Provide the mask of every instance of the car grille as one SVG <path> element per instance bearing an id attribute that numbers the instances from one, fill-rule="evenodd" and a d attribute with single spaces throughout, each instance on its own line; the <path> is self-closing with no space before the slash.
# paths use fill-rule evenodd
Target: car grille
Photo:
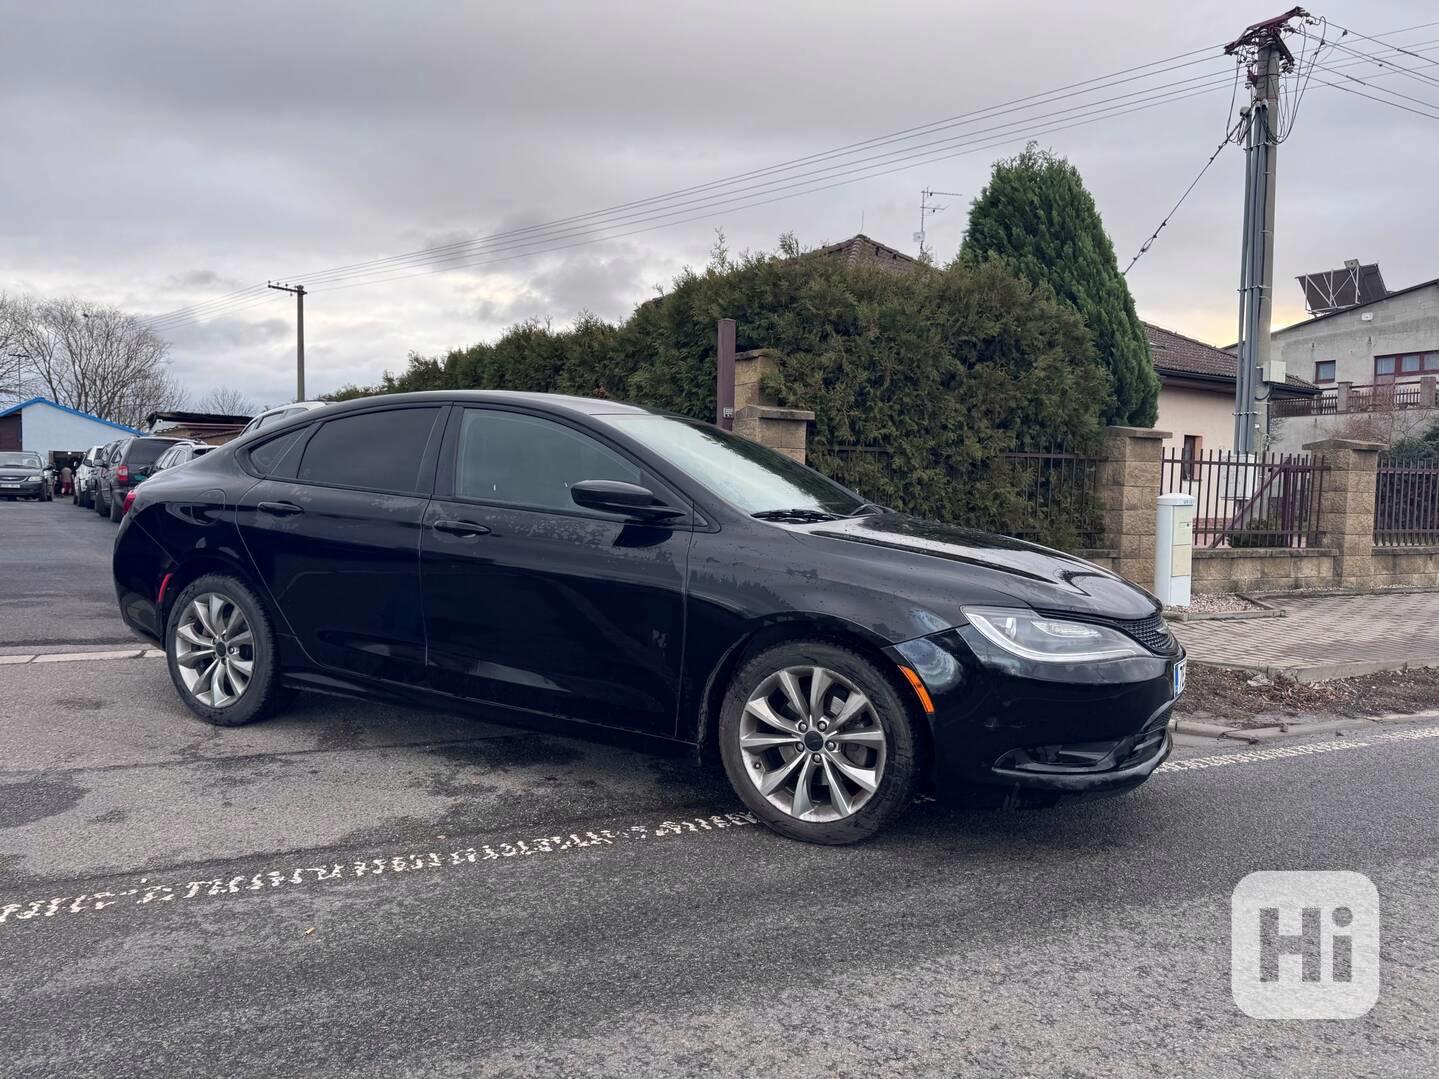
<path id="1" fill-rule="evenodd" d="M 1146 619 L 1131 621 L 1121 621 L 1112 623 L 1117 629 L 1133 638 L 1153 652 L 1164 655 L 1177 653 L 1177 642 L 1166 626 L 1161 616 L 1156 615 Z"/>

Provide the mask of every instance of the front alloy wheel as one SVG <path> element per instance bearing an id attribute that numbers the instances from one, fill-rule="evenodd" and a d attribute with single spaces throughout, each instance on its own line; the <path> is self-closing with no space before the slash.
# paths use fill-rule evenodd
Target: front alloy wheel
<path id="1" fill-rule="evenodd" d="M 216 709 L 236 704 L 248 688 L 254 673 L 254 635 L 241 607 L 228 597 L 214 592 L 195 596 L 183 610 L 175 630 L 175 658 L 185 689 L 202 704 Z"/>
<path id="2" fill-rule="evenodd" d="M 841 674 L 821 666 L 783 668 L 762 681 L 747 701 L 741 721 L 739 742 L 748 777 L 770 804 L 796 820 L 822 822 L 841 820 L 863 808 L 883 781 L 888 742 L 868 697 Z"/>
<path id="3" fill-rule="evenodd" d="M 911 801 L 920 771 L 917 721 L 899 680 L 873 659 L 836 641 L 803 640 L 781 643 L 752 656 L 735 672 L 719 714 L 718 739 L 725 770 L 737 794 L 757 818 L 777 832 L 802 841 L 826 844 L 850 844 L 873 834 L 904 810 Z"/>

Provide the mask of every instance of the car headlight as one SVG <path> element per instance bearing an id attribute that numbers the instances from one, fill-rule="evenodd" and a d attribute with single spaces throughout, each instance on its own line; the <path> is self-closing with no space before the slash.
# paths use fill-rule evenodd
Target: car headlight
<path id="1" fill-rule="evenodd" d="M 41 482 L 42 476 L 38 475 L 32 475 L 28 477 L 26 482 L 36 483 L 37 482 Z"/>
<path id="2" fill-rule="evenodd" d="M 1058 619 L 1022 609 L 1008 608 L 966 607 L 962 610 L 975 629 L 991 642 L 1008 652 L 1026 659 L 1044 662 L 1088 662 L 1126 657 L 1151 655 L 1138 642 L 1112 628 L 1096 624 Z"/>

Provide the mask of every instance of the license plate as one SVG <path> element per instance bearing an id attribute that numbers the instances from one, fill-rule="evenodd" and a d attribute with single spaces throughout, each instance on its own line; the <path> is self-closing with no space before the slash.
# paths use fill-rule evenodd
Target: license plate
<path id="1" fill-rule="evenodd" d="M 0 483 L 0 488 L 9 489 L 17 489 L 21 487 L 21 483 Z"/>
<path id="2" fill-rule="evenodd" d="M 1181 660 L 1176 663 L 1173 668 L 1173 697 L 1176 698 L 1182 693 L 1185 687 L 1187 660 Z"/>

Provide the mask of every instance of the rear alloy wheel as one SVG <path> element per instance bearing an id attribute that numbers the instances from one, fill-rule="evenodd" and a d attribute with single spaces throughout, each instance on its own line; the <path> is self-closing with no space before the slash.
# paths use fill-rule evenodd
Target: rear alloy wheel
<path id="1" fill-rule="evenodd" d="M 165 646 L 173 682 L 190 709 L 207 722 L 222 726 L 237 726 L 257 720 L 272 712 L 283 697 L 275 662 L 276 652 L 273 632 L 267 615 L 254 594 L 237 580 L 219 575 L 207 575 L 190 584 L 177 598 L 168 620 Z"/>
<path id="2" fill-rule="evenodd" d="M 867 659 L 847 649 L 817 641 L 774 647 L 744 665 L 730 690 L 720 722 L 721 751 L 729 777 L 742 799 L 764 822 L 785 835 L 810 842 L 837 844 L 855 842 L 872 834 L 906 807 L 912 796 L 916 776 L 915 739 L 908 712 L 892 684 Z"/>

